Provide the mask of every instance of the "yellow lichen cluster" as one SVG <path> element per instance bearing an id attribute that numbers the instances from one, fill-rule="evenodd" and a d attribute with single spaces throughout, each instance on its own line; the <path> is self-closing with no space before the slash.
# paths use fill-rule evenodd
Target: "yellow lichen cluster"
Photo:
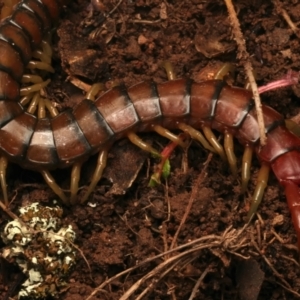
<path id="1" fill-rule="evenodd" d="M 73 245 L 75 238 L 75 233 L 70 225 L 67 227 L 61 227 L 62 210 L 59 206 L 51 207 L 44 207 L 38 203 L 34 203 L 20 209 L 20 217 L 8 223 L 5 227 L 1 235 L 3 240 L 7 245 L 2 252 L 2 256 L 10 262 L 16 263 L 27 277 L 27 280 L 23 283 L 18 295 L 19 299 L 24 297 L 32 299 L 43 299 L 49 295 L 56 296 L 60 288 L 66 285 L 66 277 L 70 269 L 75 262 L 75 251 Z"/>

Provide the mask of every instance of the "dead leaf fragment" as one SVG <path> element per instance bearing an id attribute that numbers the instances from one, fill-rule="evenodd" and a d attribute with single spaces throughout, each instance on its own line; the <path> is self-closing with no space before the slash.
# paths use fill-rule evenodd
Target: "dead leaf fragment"
<path id="1" fill-rule="evenodd" d="M 241 300 L 257 300 L 261 288 L 262 282 L 263 284 L 265 274 L 260 268 L 258 263 L 254 259 L 245 260 L 240 262 L 238 266 L 236 276 L 236 280 L 238 284 L 238 289 L 239 295 Z"/>

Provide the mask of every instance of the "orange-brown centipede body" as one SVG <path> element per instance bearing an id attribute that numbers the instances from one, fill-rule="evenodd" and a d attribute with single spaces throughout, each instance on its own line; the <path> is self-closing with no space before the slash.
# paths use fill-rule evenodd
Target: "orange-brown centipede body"
<path id="1" fill-rule="evenodd" d="M 12 15 L 0 24 L 0 147 L 1 155 L 23 167 L 44 172 L 48 170 L 75 165 L 85 160 L 92 154 L 103 151 L 116 140 L 137 132 L 151 131 L 160 126 L 171 130 L 180 128 L 195 137 L 193 129 L 204 130 L 210 128 L 238 139 L 248 150 L 255 151 L 262 164 L 272 169 L 285 191 L 295 227 L 300 242 L 300 140 L 285 127 L 283 116 L 268 106 L 262 106 L 267 136 L 266 146 L 259 145 L 259 129 L 251 92 L 242 88 L 232 87 L 220 80 L 213 80 L 196 83 L 188 79 L 173 80 L 160 84 L 152 82 L 142 82 L 127 89 L 121 86 L 111 89 L 93 101 L 87 99 L 78 104 L 74 109 L 64 111 L 54 117 L 46 117 L 39 118 L 26 111 L 19 102 L 21 80 L 24 70 L 32 55 L 33 50 L 40 44 L 44 34 L 58 18 L 62 3 L 57 0 L 23 0 L 15 8 Z M 100 155 L 99 160 L 99 166 L 103 166 L 104 158 Z"/>

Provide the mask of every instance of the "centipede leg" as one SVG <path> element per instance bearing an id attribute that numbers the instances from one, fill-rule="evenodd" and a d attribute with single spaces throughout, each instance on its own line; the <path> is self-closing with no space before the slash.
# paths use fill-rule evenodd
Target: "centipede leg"
<path id="1" fill-rule="evenodd" d="M 201 132 L 188 125 L 184 123 L 179 123 L 178 126 L 178 128 L 189 135 L 194 139 L 201 143 L 204 148 L 214 153 L 216 153 L 216 151 L 208 142 L 202 134 Z"/>
<path id="2" fill-rule="evenodd" d="M 202 130 L 206 138 L 213 147 L 215 150 L 220 156 L 225 163 L 227 161 L 226 156 L 224 150 L 222 146 L 218 141 L 216 137 L 210 128 L 206 126 L 203 126 Z"/>
<path id="3" fill-rule="evenodd" d="M 162 66 L 165 70 L 169 81 L 170 80 L 174 80 L 176 79 L 176 75 L 174 70 L 173 67 L 172 63 L 169 61 L 164 61 L 162 64 Z"/>
<path id="4" fill-rule="evenodd" d="M 45 117 L 46 116 L 45 103 L 43 98 L 41 97 L 40 97 L 38 105 L 38 118 L 40 119 Z"/>
<path id="5" fill-rule="evenodd" d="M 287 119 L 286 121 L 285 119 L 285 124 L 288 129 L 297 136 L 300 137 L 300 126 L 295 122 L 293 120 Z"/>
<path id="6" fill-rule="evenodd" d="M 51 57 L 47 55 L 47 54 L 40 50 L 35 50 L 32 55 L 34 56 L 32 57 L 39 59 L 44 63 L 49 65 L 50 67 L 51 65 Z"/>
<path id="7" fill-rule="evenodd" d="M 224 77 L 229 73 L 234 73 L 235 69 L 236 69 L 234 65 L 230 63 L 224 63 L 220 69 L 219 70 L 214 77 L 214 79 L 218 79 L 223 80 Z"/>
<path id="8" fill-rule="evenodd" d="M 159 125 L 153 125 L 152 127 L 155 132 L 164 137 L 168 139 L 177 144 L 183 148 L 185 148 L 187 147 L 187 143 L 186 143 L 181 139 L 167 129 Z"/>
<path id="9" fill-rule="evenodd" d="M 103 171 L 104 170 L 106 166 L 108 153 L 108 149 L 103 149 L 105 150 L 100 151 L 98 156 L 97 165 L 95 170 L 90 184 L 81 201 L 82 204 L 86 202 L 89 196 L 93 191 L 101 178 Z"/>
<path id="10" fill-rule="evenodd" d="M 46 87 L 50 82 L 51 80 L 49 79 L 47 80 L 46 80 L 41 83 L 34 84 L 30 86 L 21 88 L 20 93 L 21 96 L 25 96 L 29 94 L 34 92 L 38 92 L 42 89 Z"/>
<path id="11" fill-rule="evenodd" d="M 6 158 L 2 156 L 1 158 L 0 156 L 0 180 L 3 196 L 4 200 L 4 204 L 8 207 L 8 195 L 7 191 L 6 174 L 7 166 L 8 162 Z"/>
<path id="12" fill-rule="evenodd" d="M 50 173 L 50 172 L 46 170 L 41 170 L 43 171 L 40 171 L 44 179 L 49 186 L 54 192 L 55 194 L 59 196 L 59 197 L 63 202 L 64 204 L 68 205 L 69 203 L 68 199 L 65 194 L 59 186 L 58 186 L 53 177 Z"/>
<path id="13" fill-rule="evenodd" d="M 53 67 L 49 64 L 45 62 L 41 61 L 30 61 L 27 66 L 27 68 L 32 69 L 38 69 L 47 71 L 51 73 L 54 73 L 55 71 Z"/>
<path id="14" fill-rule="evenodd" d="M 47 100 L 49 99 L 44 99 L 45 106 L 49 112 L 52 118 L 53 117 L 54 117 L 58 115 L 59 113 L 57 109 L 52 105 L 51 101 Z"/>
<path id="15" fill-rule="evenodd" d="M 149 144 L 145 142 L 137 135 L 133 132 L 129 132 L 127 135 L 127 138 L 135 145 L 143 150 L 147 152 L 149 152 L 153 155 L 159 157 L 160 155 L 158 151 Z"/>
<path id="16" fill-rule="evenodd" d="M 270 166 L 267 164 L 263 163 L 259 171 L 258 175 L 257 184 L 253 195 L 252 200 L 251 206 L 247 216 L 248 220 L 250 220 L 256 212 L 259 205 L 262 199 L 265 189 L 267 186 L 268 179 L 270 170 Z"/>
<path id="17" fill-rule="evenodd" d="M 237 160 L 234 151 L 233 135 L 231 133 L 227 132 L 225 132 L 224 137 L 224 147 L 227 157 L 228 161 L 231 171 L 235 177 L 237 174 Z"/>
<path id="18" fill-rule="evenodd" d="M 39 93 L 35 93 L 27 109 L 27 112 L 31 114 L 34 114 L 37 109 L 39 102 L 41 98 Z"/>
<path id="19" fill-rule="evenodd" d="M 244 194 L 248 185 L 248 183 L 250 179 L 250 173 L 252 158 L 253 152 L 253 148 L 248 144 L 244 146 L 246 147 L 245 148 L 242 161 L 242 179 L 241 192 Z"/>
<path id="20" fill-rule="evenodd" d="M 101 83 L 96 83 L 94 84 L 93 84 L 87 93 L 85 98 L 92 101 L 96 101 L 95 100 L 96 95 L 100 92 L 99 91 L 105 90 L 105 86 Z"/>
<path id="21" fill-rule="evenodd" d="M 30 74 L 24 74 L 21 81 L 23 83 L 36 83 L 34 84 L 42 83 L 44 81 L 42 77 L 38 75 Z"/>
<path id="22" fill-rule="evenodd" d="M 78 184 L 80 179 L 80 175 L 82 163 L 80 161 L 79 163 L 75 163 L 72 167 L 71 176 L 70 193 L 70 201 L 71 205 L 72 205 L 76 203 L 76 198 L 78 190 Z"/>
<path id="23" fill-rule="evenodd" d="M 45 54 L 46 55 L 51 58 L 53 53 L 52 48 L 49 42 L 50 39 L 51 41 L 51 34 L 47 34 L 49 35 L 44 39 L 43 39 L 41 43 L 42 49 L 42 50 Z"/>

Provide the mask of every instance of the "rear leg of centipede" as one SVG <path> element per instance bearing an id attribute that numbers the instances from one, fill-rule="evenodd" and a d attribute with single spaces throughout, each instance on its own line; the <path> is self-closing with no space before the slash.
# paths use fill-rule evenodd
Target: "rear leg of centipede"
<path id="1" fill-rule="evenodd" d="M 252 196 L 250 208 L 247 217 L 248 220 L 251 220 L 255 214 L 261 202 L 264 195 L 265 190 L 267 186 L 270 171 L 270 167 L 267 163 L 263 163 L 258 173 L 257 181 L 256 186 L 254 192 Z M 241 189 L 242 193 L 245 193 L 248 183 L 250 179 L 250 171 L 253 152 L 253 147 L 246 143 L 242 163 L 242 185 Z M 245 89 L 250 89 L 250 85 L 248 81 L 245 85 Z"/>
<path id="2" fill-rule="evenodd" d="M 251 219 L 255 214 L 264 194 L 265 188 L 267 187 L 267 183 L 270 169 L 269 165 L 263 164 L 260 169 L 258 174 L 257 183 L 252 199 L 251 204 L 248 215 L 248 219 Z M 243 195 L 247 188 L 250 177 L 250 172 L 251 164 L 253 153 L 253 148 L 250 144 L 246 144 L 242 161 L 242 176 L 241 191 Z M 236 159 L 233 148 L 233 137 L 231 133 L 225 131 L 224 136 L 224 147 L 231 171 L 235 175 L 237 174 Z M 222 68 L 218 72 L 215 77 L 215 79 L 223 79 L 226 74 L 234 72 L 234 67 L 230 64 L 224 64 Z"/>
<path id="3" fill-rule="evenodd" d="M 257 209 L 261 202 L 265 189 L 267 186 L 270 169 L 270 165 L 263 163 L 259 171 L 257 181 L 256 187 L 253 195 L 252 198 L 251 206 L 247 217 L 249 221 L 252 217 L 253 217 L 257 210 Z"/>
<path id="4" fill-rule="evenodd" d="M 268 179 L 270 170 L 270 166 L 266 164 L 263 164 L 259 171 L 258 176 L 257 183 L 252 199 L 251 206 L 248 213 L 248 219 L 251 219 L 256 212 L 264 194 L 265 189 L 267 186 Z M 286 191 L 288 203 L 291 211 L 298 237 L 298 242 L 300 235 L 300 226 L 298 218 L 298 208 L 295 207 L 299 205 L 298 203 L 299 193 L 299 187 L 290 182 L 287 181 L 286 185 L 284 184 Z M 245 192 L 248 182 L 250 178 L 250 172 L 251 162 L 253 150 L 248 144 L 246 146 L 243 158 L 242 179 L 242 192 Z M 296 135 L 300 137 L 300 127 L 295 123 L 291 120 L 286 120 L 285 122 L 288 129 Z M 293 205 L 293 201 L 297 203 L 297 205 Z"/>
<path id="5" fill-rule="evenodd" d="M 250 179 L 251 171 L 250 173 L 253 153 L 253 147 L 251 147 L 248 143 L 247 145 L 246 143 L 242 161 L 242 178 L 241 191 L 243 195 L 246 191 Z"/>

